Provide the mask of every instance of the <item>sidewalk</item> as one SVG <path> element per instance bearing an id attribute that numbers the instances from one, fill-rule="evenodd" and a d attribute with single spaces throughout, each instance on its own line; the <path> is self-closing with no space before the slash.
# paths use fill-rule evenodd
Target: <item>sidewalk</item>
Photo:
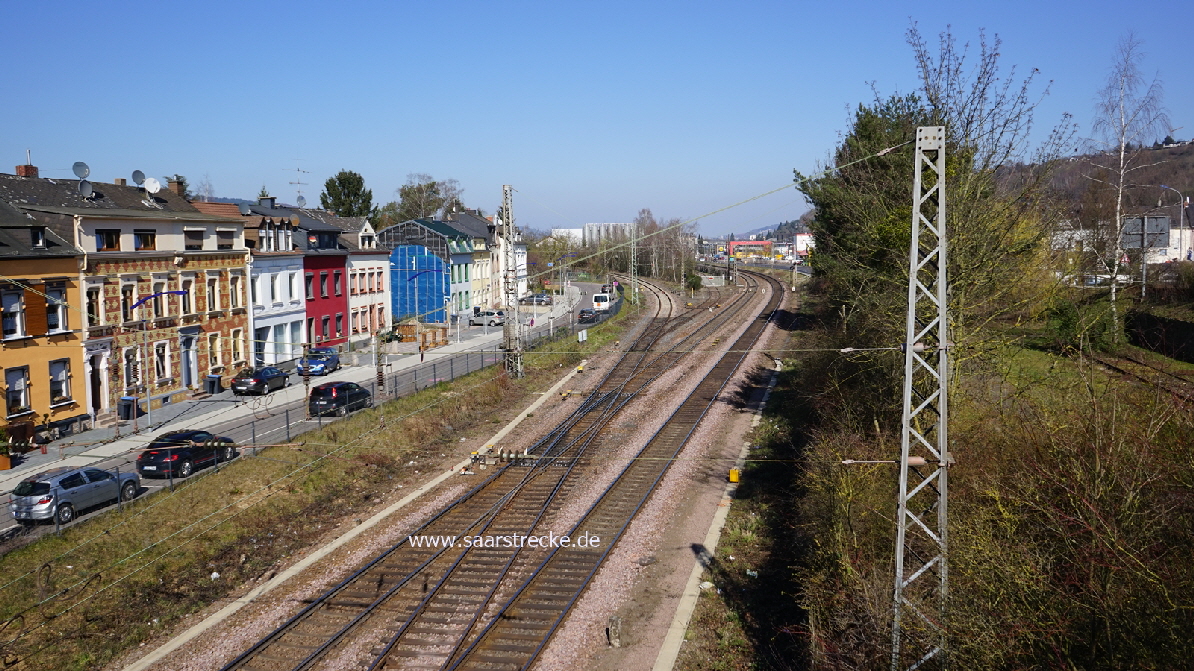
<path id="1" fill-rule="evenodd" d="M 132 433 L 132 421 L 121 422 L 118 428 L 96 428 L 60 438 L 44 446 L 45 454 L 37 450 L 15 457 L 12 470 L 0 471 L 0 493 L 10 492 L 22 478 L 49 468 L 62 466 L 73 467 L 83 466 L 144 449 L 153 436 L 182 429 L 211 429 L 212 425 L 250 419 L 262 406 L 252 401 L 261 397 L 238 397 L 226 390 L 207 398 L 172 404 L 153 410 L 153 428 L 146 428 L 148 416 L 137 417 L 138 433 Z M 465 351 L 492 351 L 500 347 L 503 335 L 501 327 L 460 326 L 460 343 L 456 342 L 456 326 L 452 327 L 449 345 L 430 350 L 420 357 L 415 344 L 410 344 L 411 351 L 394 353 L 385 354 L 386 374 L 390 375 Z M 536 331 L 547 322 L 548 314 L 566 326 L 569 304 L 574 311 L 580 307 L 579 288 L 572 286 L 569 293 L 571 301 L 559 300 L 552 306 L 521 306 L 520 313 L 524 320 L 534 315 Z M 312 378 L 312 385 L 339 380 L 356 382 L 365 385 L 376 378 L 376 369 L 373 365 L 346 366 L 330 376 Z M 297 375 L 288 387 L 268 394 L 269 404 L 276 407 L 303 401 L 306 391 Z"/>

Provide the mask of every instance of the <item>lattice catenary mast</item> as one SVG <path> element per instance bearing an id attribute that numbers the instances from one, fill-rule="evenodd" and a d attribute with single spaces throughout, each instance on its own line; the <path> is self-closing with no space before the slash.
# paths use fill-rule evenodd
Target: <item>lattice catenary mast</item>
<path id="1" fill-rule="evenodd" d="M 503 290 L 506 315 L 503 330 L 503 348 L 505 352 L 505 364 L 508 377 L 520 379 L 523 375 L 523 359 L 520 316 L 518 310 L 518 279 L 517 256 L 515 250 L 516 233 L 512 211 L 512 186 L 503 185 L 503 207 L 499 223 L 499 232 L 503 247 Z"/>
<path id="2" fill-rule="evenodd" d="M 952 459 L 948 447 L 948 351 L 946 215 L 945 186 L 945 127 L 917 127 L 916 136 L 908 309 L 904 345 L 905 359 L 894 592 L 891 669 L 918 669 L 927 664 L 939 669 L 947 668 L 947 512 L 948 472 Z"/>

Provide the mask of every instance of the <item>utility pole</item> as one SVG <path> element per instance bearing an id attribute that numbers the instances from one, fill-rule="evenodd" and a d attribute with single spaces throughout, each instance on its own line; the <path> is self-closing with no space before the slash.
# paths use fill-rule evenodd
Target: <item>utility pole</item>
<path id="1" fill-rule="evenodd" d="M 506 352 L 505 363 L 507 374 L 510 378 L 523 378 L 523 359 L 521 331 L 521 321 L 518 311 L 518 280 L 517 257 L 515 250 L 516 235 L 512 210 L 512 186 L 503 185 L 503 211 L 499 226 L 499 232 L 502 241 L 504 257 L 503 264 L 503 285 L 506 314 L 503 329 L 503 348 Z"/>
<path id="2" fill-rule="evenodd" d="M 637 271 L 638 263 L 637 259 L 638 245 L 637 222 L 633 222 L 630 229 L 631 233 L 630 273 L 631 279 L 631 303 L 638 304 L 638 276 Z"/>
<path id="3" fill-rule="evenodd" d="M 302 375 L 304 387 L 304 399 L 310 399 L 310 370 L 309 351 L 310 343 L 304 342 L 302 345 L 302 356 L 303 370 Z M 304 403 L 307 419 L 311 419 L 310 408 L 310 402 Z"/>
<path id="4" fill-rule="evenodd" d="M 385 389 L 385 384 L 383 366 L 382 339 L 382 333 L 380 329 L 375 333 L 375 356 L 376 378 L 376 392 L 379 397 Z"/>
<path id="5" fill-rule="evenodd" d="M 946 609 L 948 595 L 947 568 L 947 496 L 948 472 L 952 459 L 948 445 L 948 340 L 945 174 L 945 127 L 917 127 L 916 140 L 906 334 L 903 344 L 905 363 L 895 562 L 891 669 L 948 668 Z"/>

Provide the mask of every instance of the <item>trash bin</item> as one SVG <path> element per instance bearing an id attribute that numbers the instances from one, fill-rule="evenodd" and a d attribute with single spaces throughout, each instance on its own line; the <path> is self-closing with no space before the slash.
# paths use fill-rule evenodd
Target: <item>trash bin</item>
<path id="1" fill-rule="evenodd" d="M 119 420 L 132 420 L 135 416 L 135 412 L 137 401 L 137 397 L 125 396 L 120 399 L 118 406 L 118 416 Z"/>
<path id="2" fill-rule="evenodd" d="M 214 395 L 220 393 L 222 390 L 222 386 L 221 382 L 222 376 L 218 375 L 206 375 L 206 393 Z"/>

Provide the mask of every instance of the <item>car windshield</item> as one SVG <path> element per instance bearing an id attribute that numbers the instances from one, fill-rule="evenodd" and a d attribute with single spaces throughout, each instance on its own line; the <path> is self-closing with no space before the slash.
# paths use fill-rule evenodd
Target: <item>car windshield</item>
<path id="1" fill-rule="evenodd" d="M 314 363 L 322 363 L 326 362 L 331 358 L 325 354 L 315 354 L 308 357 L 307 360 Z"/>
<path id="2" fill-rule="evenodd" d="M 47 482 L 21 481 L 13 491 L 13 495 L 18 496 L 38 496 L 50 493 L 50 484 Z"/>
<path id="3" fill-rule="evenodd" d="M 247 368 L 242 370 L 238 373 L 238 377 L 245 378 L 249 378 L 255 376 L 256 370 Z"/>

